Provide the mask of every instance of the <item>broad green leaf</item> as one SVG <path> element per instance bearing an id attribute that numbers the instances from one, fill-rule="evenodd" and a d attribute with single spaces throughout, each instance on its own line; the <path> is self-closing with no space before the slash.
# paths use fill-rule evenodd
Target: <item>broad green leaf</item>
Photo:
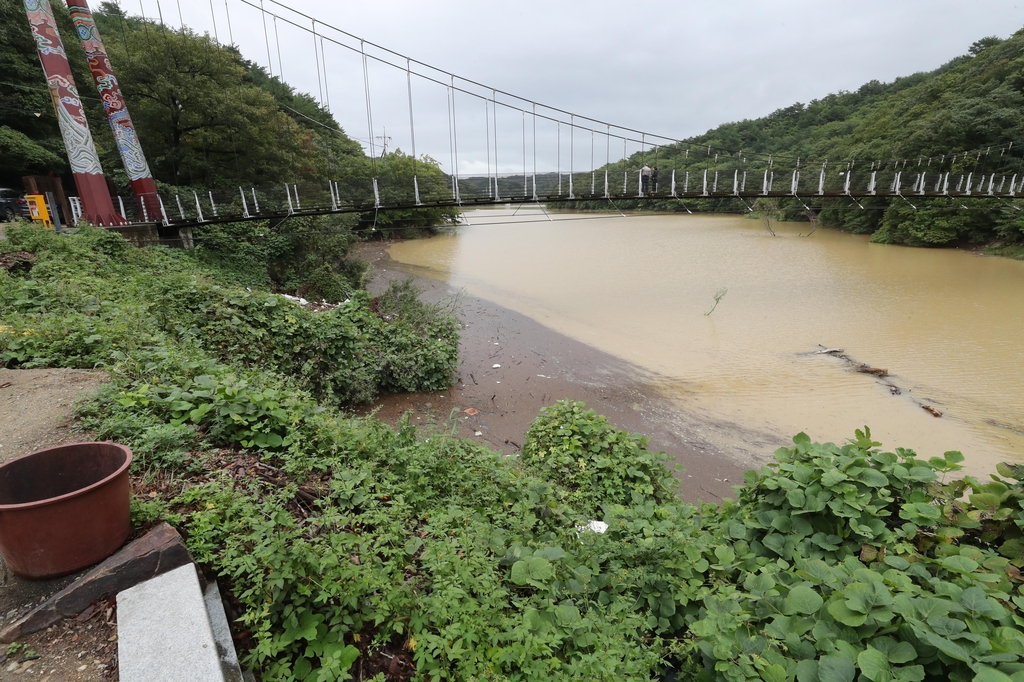
<path id="1" fill-rule="evenodd" d="M 553 577 L 554 573 L 551 564 L 545 559 L 535 556 L 530 556 L 513 563 L 511 574 L 512 581 L 519 585 L 540 585 L 545 581 Z"/>
<path id="2" fill-rule="evenodd" d="M 821 583 L 827 584 L 833 581 L 835 578 L 833 571 L 825 562 L 819 559 L 814 559 L 804 563 L 802 568 L 807 574 Z"/>
<path id="3" fill-rule="evenodd" d="M 957 464 L 963 462 L 966 457 L 958 451 L 949 451 L 943 454 L 946 461 L 953 464 Z"/>
<path id="4" fill-rule="evenodd" d="M 523 618 L 523 623 L 531 632 L 538 632 L 544 628 L 546 623 L 540 612 L 534 608 L 528 608 L 524 611 Z"/>
<path id="5" fill-rule="evenodd" d="M 967 625 L 962 621 L 942 616 L 935 616 L 927 619 L 927 623 L 934 631 L 937 634 L 944 637 L 950 637 L 958 634 L 966 629 Z"/>
<path id="6" fill-rule="evenodd" d="M 545 547 L 535 553 L 534 556 L 551 561 L 556 561 L 563 558 L 567 555 L 565 551 L 559 547 Z"/>
<path id="7" fill-rule="evenodd" d="M 972 682 L 1013 682 L 1011 677 L 993 668 L 985 666 L 980 666 L 977 673 L 974 677 Z"/>
<path id="8" fill-rule="evenodd" d="M 954 606 L 949 600 L 933 597 L 919 598 L 914 600 L 914 605 L 918 614 L 922 619 L 926 620 L 934 616 L 946 616 Z"/>
<path id="9" fill-rule="evenodd" d="M 858 656 L 857 662 L 864 677 L 875 682 L 888 682 L 891 678 L 889 662 L 887 656 L 882 652 L 872 648 L 868 648 L 860 653 Z"/>
<path id="10" fill-rule="evenodd" d="M 558 625 L 562 627 L 571 628 L 579 627 L 582 620 L 581 614 L 578 609 L 573 603 L 566 601 L 555 608 L 555 618 Z"/>
<path id="11" fill-rule="evenodd" d="M 820 682 L 818 671 L 819 665 L 817 660 L 811 659 L 805 659 L 798 662 L 796 670 L 796 676 L 797 682 Z"/>
<path id="12" fill-rule="evenodd" d="M 1016 538 L 1007 541 L 1000 546 L 998 551 L 1001 555 L 1010 559 L 1017 559 L 1024 558 L 1024 541 Z"/>
<path id="13" fill-rule="evenodd" d="M 990 607 L 986 593 L 980 587 L 972 587 L 965 590 L 962 594 L 960 600 L 961 605 L 971 614 L 977 616 L 989 613 Z"/>
<path id="14" fill-rule="evenodd" d="M 973 572 L 979 567 L 978 563 L 966 557 L 958 555 L 953 555 L 942 560 L 942 566 L 947 569 L 955 572 L 967 574 Z"/>
<path id="15" fill-rule="evenodd" d="M 752 575 L 751 574 L 744 582 L 744 587 L 750 592 L 759 596 L 763 596 L 776 585 L 775 581 L 769 575 L 763 574 Z"/>
<path id="16" fill-rule="evenodd" d="M 312 672 L 312 664 L 308 659 L 303 657 L 298 659 L 295 663 L 293 670 L 296 679 L 302 680 Z"/>
<path id="17" fill-rule="evenodd" d="M 941 636 L 933 633 L 916 630 L 919 636 L 925 643 L 935 647 L 948 656 L 957 660 L 966 662 L 970 661 L 971 657 L 967 650 L 958 644 Z"/>
<path id="18" fill-rule="evenodd" d="M 726 545 L 716 546 L 714 552 L 716 556 L 721 564 L 727 564 L 732 563 L 735 559 L 735 553 L 732 548 Z"/>
<path id="19" fill-rule="evenodd" d="M 873 488 L 881 488 L 889 485 L 889 480 L 886 475 L 875 469 L 868 468 L 863 470 L 858 476 L 859 481 Z"/>
<path id="20" fill-rule="evenodd" d="M 895 682 L 923 682 L 925 675 L 925 671 L 923 665 L 916 665 L 912 666 L 906 666 L 893 669 Z"/>
<path id="21" fill-rule="evenodd" d="M 853 661 L 843 657 L 834 655 L 825 655 L 820 658 L 818 664 L 818 676 L 819 682 L 853 682 L 856 671 L 856 668 Z"/>
<path id="22" fill-rule="evenodd" d="M 773 664 L 768 666 L 761 671 L 761 675 L 763 682 L 787 682 L 788 676 L 785 668 L 778 664 Z"/>
<path id="23" fill-rule="evenodd" d="M 870 646 L 884 653 L 890 663 L 897 664 L 906 663 L 917 658 L 917 653 L 913 646 L 906 642 L 899 642 L 890 637 L 878 637 L 870 641 Z"/>
<path id="24" fill-rule="evenodd" d="M 816 591 L 809 587 L 804 585 L 800 585 L 792 589 L 786 599 L 787 610 L 791 610 L 797 613 L 808 615 L 815 613 L 820 609 L 824 601 L 822 597 Z"/>
<path id="25" fill-rule="evenodd" d="M 867 618 L 866 614 L 853 611 L 842 601 L 834 601 L 828 605 L 828 611 L 836 621 L 851 627 L 858 627 L 864 624 Z"/>

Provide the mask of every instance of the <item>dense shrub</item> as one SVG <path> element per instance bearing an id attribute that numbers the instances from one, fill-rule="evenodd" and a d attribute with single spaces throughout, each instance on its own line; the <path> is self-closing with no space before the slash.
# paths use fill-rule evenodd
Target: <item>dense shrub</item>
<path id="1" fill-rule="evenodd" d="M 268 367 L 295 380 L 296 385 L 329 402 L 353 403 L 369 401 L 381 390 L 436 390 L 448 387 L 457 358 L 457 323 L 447 310 L 418 303 L 415 290 L 406 286 L 403 294 L 388 294 L 389 299 L 404 296 L 406 309 L 419 311 L 415 320 L 374 314 L 369 293 L 350 289 L 350 298 L 334 309 L 314 313 L 276 294 L 216 284 L 211 278 L 221 271 L 198 268 L 192 254 L 164 249 L 136 250 L 115 234 L 90 228 L 73 236 L 60 237 L 32 227 L 9 229 L 10 248 L 30 250 L 38 254 L 30 279 L 4 274 L 0 282 L 0 310 L 4 310 L 4 327 L 0 332 L 0 362 L 10 366 L 35 367 L 53 365 L 73 367 L 109 366 L 137 355 L 177 353 L 189 349 L 241 369 Z"/>
<path id="2" fill-rule="evenodd" d="M 651 453 L 645 448 L 649 438 L 615 429 L 604 416 L 597 415 L 582 402 L 563 401 L 545 409 L 533 423 L 525 438 L 521 458 L 528 470 L 556 484 L 566 503 L 583 513 L 598 515 L 603 504 L 635 505 L 650 500 L 661 504 L 673 497 L 676 482 L 665 467 L 666 457 L 663 453 Z"/>

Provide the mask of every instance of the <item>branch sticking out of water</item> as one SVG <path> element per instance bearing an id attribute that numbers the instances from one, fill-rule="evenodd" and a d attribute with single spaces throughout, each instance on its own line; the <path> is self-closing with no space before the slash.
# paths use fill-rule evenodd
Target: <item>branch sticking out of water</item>
<path id="1" fill-rule="evenodd" d="M 705 316 L 709 316 L 713 313 L 720 301 L 724 298 L 728 291 L 728 288 L 722 287 L 717 290 L 714 296 L 714 303 L 712 307 L 709 311 L 705 313 Z"/>

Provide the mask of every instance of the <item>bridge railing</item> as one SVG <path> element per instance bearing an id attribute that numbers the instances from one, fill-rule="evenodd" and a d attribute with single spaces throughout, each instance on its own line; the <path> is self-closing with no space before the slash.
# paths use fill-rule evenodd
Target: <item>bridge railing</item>
<path id="1" fill-rule="evenodd" d="M 116 197 L 115 207 L 130 223 L 196 224 L 335 212 L 360 212 L 418 206 L 462 206 L 498 202 L 569 200 L 599 200 L 605 197 L 605 176 L 610 200 L 674 196 L 685 199 L 743 197 L 750 201 L 762 196 L 810 199 L 817 196 L 888 197 L 985 197 L 1024 198 L 1024 172 L 976 172 L 966 169 L 944 171 L 890 166 L 846 165 L 788 168 L 770 164 L 724 162 L 713 167 L 660 167 L 657 188 L 651 184 L 643 194 L 639 169 L 591 171 L 495 176 L 462 176 L 457 179 L 436 172 L 422 177 L 401 173 L 383 172 L 376 178 L 355 174 L 320 183 L 300 182 L 268 186 L 178 190 L 139 198 L 128 196 Z"/>

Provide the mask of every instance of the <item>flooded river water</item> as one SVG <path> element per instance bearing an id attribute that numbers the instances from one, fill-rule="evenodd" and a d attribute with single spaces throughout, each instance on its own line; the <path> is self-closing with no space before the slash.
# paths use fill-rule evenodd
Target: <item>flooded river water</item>
<path id="1" fill-rule="evenodd" d="M 776 223 L 773 238 L 758 221 L 731 216 L 688 215 L 586 218 L 574 213 L 545 214 L 524 207 L 513 217 L 509 208 L 469 212 L 469 223 L 433 238 L 399 243 L 390 248 L 391 257 L 409 271 L 439 279 L 534 318 L 549 327 L 649 370 L 659 391 L 682 408 L 719 423 L 730 422 L 782 441 L 803 430 L 816 440 L 841 442 L 866 424 L 886 447 L 908 447 L 927 457 L 958 449 L 966 455 L 969 473 L 985 474 L 1001 460 L 1024 461 L 1024 263 L 954 250 L 922 249 L 870 244 L 866 237 L 819 229 L 806 238 L 809 224 Z M 852 359 L 890 372 L 884 379 L 854 371 L 850 363 L 814 351 L 839 347 Z M 714 313 L 707 316 L 717 290 L 728 289 Z M 935 407 L 943 417 L 934 417 L 921 406 Z"/>

